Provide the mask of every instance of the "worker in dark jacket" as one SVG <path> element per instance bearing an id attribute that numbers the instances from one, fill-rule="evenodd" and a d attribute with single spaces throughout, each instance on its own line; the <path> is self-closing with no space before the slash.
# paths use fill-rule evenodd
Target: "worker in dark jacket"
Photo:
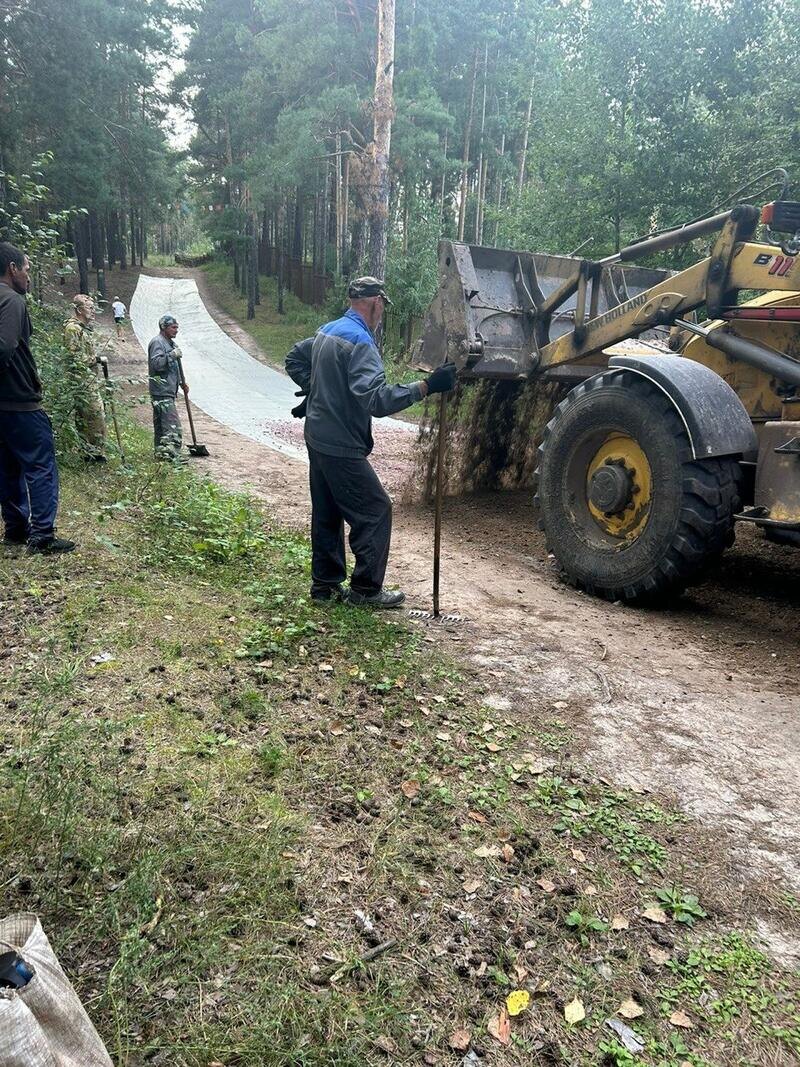
<path id="1" fill-rule="evenodd" d="M 188 382 L 181 381 L 180 366 L 181 353 L 174 340 L 179 328 L 177 320 L 171 315 L 163 315 L 159 321 L 159 333 L 148 345 L 148 360 L 149 390 L 153 411 L 155 457 L 162 459 L 175 459 L 180 456 L 182 445 L 182 430 L 176 403 L 178 388 L 182 387 L 187 397 L 189 392 Z"/>
<path id="2" fill-rule="evenodd" d="M 356 559 L 347 596 L 350 603 L 385 608 L 398 607 L 406 599 L 402 592 L 383 589 L 391 536 L 391 501 L 367 459 L 373 448 L 371 418 L 391 415 L 434 393 L 448 391 L 454 387 L 456 370 L 452 363 L 436 369 L 428 379 L 405 385 L 387 385 L 383 365 L 373 334 L 389 302 L 383 282 L 370 276 L 353 280 L 348 291 L 350 307 L 342 317 L 321 327 L 316 336 L 297 343 L 285 360 L 286 371 L 307 396 L 305 407 L 305 438 L 309 456 L 312 509 L 312 598 L 319 601 L 344 598 L 345 565 L 344 522 L 350 526 L 350 545 Z"/>
<path id="3" fill-rule="evenodd" d="M 59 486 L 52 430 L 49 418 L 42 409 L 42 386 L 30 347 L 32 328 L 25 297 L 28 290 L 30 264 L 27 256 L 13 245 L 3 242 L 0 246 L 0 509 L 4 524 L 4 544 L 19 545 L 28 543 L 29 552 L 46 554 L 72 551 L 75 542 L 54 536 Z"/>

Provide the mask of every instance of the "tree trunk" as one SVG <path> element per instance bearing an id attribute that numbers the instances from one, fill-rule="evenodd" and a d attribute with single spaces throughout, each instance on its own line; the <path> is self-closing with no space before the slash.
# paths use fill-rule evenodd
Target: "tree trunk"
<path id="1" fill-rule="evenodd" d="M 373 121 L 373 142 L 370 148 L 373 170 L 373 194 L 371 198 L 369 217 L 369 269 L 372 276 L 385 278 L 388 235 L 390 190 L 389 166 L 393 109 L 393 86 L 395 39 L 395 0 L 377 0 L 378 21 Z"/>
<path id="2" fill-rule="evenodd" d="M 248 251 L 247 262 L 248 266 L 247 275 L 247 321 L 255 319 L 256 293 L 257 265 L 256 224 L 254 215 L 249 213 L 247 224 Z"/>
<path id="3" fill-rule="evenodd" d="M 97 213 L 93 208 L 89 213 L 89 223 L 92 267 L 96 270 L 103 270 L 105 265 L 104 260 L 103 243 L 102 232 Z"/>
<path id="4" fill-rule="evenodd" d="M 488 65 L 488 43 L 485 43 L 482 103 L 480 129 L 478 141 L 479 147 L 479 158 L 477 184 L 477 199 L 475 221 L 475 243 L 482 244 L 483 212 L 484 206 L 483 202 L 487 163 L 484 150 Z"/>
<path id="5" fill-rule="evenodd" d="M 343 258 L 342 252 L 343 244 L 342 240 L 343 226 L 343 211 L 342 196 L 343 192 L 341 142 L 341 134 L 337 132 L 335 140 L 335 157 L 334 161 L 335 189 L 335 210 L 336 226 L 335 249 L 335 272 L 338 277 L 342 274 Z"/>
<path id="6" fill-rule="evenodd" d="M 76 217 L 73 224 L 74 246 L 78 269 L 79 279 L 79 292 L 88 295 L 89 291 L 88 274 L 88 265 L 87 261 L 89 244 L 89 224 L 88 219 L 84 214 Z"/>
<path id="7" fill-rule="evenodd" d="M 535 84 L 536 63 L 538 48 L 538 33 L 534 39 L 531 62 L 531 77 L 523 137 L 523 142 L 520 157 L 517 184 L 517 195 L 521 195 L 524 184 L 527 159 L 527 155 Z"/>
<path id="8" fill-rule="evenodd" d="M 461 178 L 458 228 L 458 240 L 463 242 L 466 217 L 466 212 L 468 193 L 468 174 L 471 136 L 474 113 L 475 92 L 477 75 L 478 57 L 478 49 L 476 48 L 474 58 L 471 84 L 469 108 L 465 130 Z"/>
<path id="9" fill-rule="evenodd" d="M 343 159 L 343 177 L 342 210 L 341 246 L 340 259 L 343 271 L 347 272 L 349 259 L 349 196 L 350 156 L 348 152 Z"/>
<path id="10" fill-rule="evenodd" d="M 286 217 L 287 213 L 285 200 L 278 209 L 276 239 L 277 261 L 277 310 L 279 314 L 284 315 L 284 290 L 285 286 L 284 257 L 287 251 L 286 230 L 287 232 Z"/>
<path id="11" fill-rule="evenodd" d="M 494 224 L 493 241 L 494 247 L 497 247 L 500 216 L 500 210 L 502 205 L 503 183 L 502 163 L 498 168 L 496 192 L 496 216 Z M 504 160 L 505 151 L 506 135 L 504 131 L 501 138 L 500 159 Z"/>

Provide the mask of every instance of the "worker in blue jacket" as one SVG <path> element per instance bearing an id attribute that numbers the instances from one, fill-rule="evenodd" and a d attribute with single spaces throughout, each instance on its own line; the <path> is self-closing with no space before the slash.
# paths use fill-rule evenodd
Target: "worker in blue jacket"
<path id="1" fill-rule="evenodd" d="M 389 416 L 434 393 L 452 390 L 457 370 L 451 362 L 436 369 L 427 379 L 404 385 L 387 385 L 383 364 L 373 334 L 390 302 L 383 282 L 370 276 L 353 280 L 348 289 L 349 307 L 342 317 L 322 326 L 315 336 L 297 343 L 285 359 L 286 371 L 307 397 L 298 414 L 305 415 L 305 439 L 309 455 L 312 510 L 312 598 L 319 601 L 347 598 L 350 603 L 381 608 L 397 608 L 406 600 L 403 592 L 383 589 L 391 538 L 392 504 L 368 458 L 373 448 L 371 418 Z M 350 526 L 350 546 L 356 559 L 348 592 L 343 588 L 346 577 L 344 523 Z"/>

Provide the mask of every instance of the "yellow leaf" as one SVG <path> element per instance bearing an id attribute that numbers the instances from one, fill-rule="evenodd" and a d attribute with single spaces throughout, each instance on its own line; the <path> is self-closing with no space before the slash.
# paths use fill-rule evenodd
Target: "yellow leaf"
<path id="1" fill-rule="evenodd" d="M 545 892 L 550 893 L 554 891 L 556 887 L 554 882 L 547 878 L 542 878 L 537 881 L 537 885 Z"/>
<path id="2" fill-rule="evenodd" d="M 496 1016 L 491 1019 L 487 1026 L 488 1032 L 500 1043 L 504 1045 L 508 1045 L 510 1041 L 510 1036 L 511 1028 L 509 1014 L 503 1006 Z"/>
<path id="3" fill-rule="evenodd" d="M 420 791 L 420 782 L 417 780 L 406 780 L 401 785 L 401 792 L 409 799 L 413 799 L 417 797 Z"/>
<path id="4" fill-rule="evenodd" d="M 628 998 L 622 1002 L 617 1010 L 617 1014 L 621 1015 L 624 1018 L 632 1020 L 639 1017 L 644 1014 L 644 1009 L 632 998 Z"/>
<path id="5" fill-rule="evenodd" d="M 629 920 L 624 916 L 620 914 L 615 914 L 611 920 L 610 927 L 612 931 L 619 931 L 628 929 L 630 925 Z"/>
<path id="6" fill-rule="evenodd" d="M 344 734 L 345 730 L 345 726 L 343 722 L 336 720 L 330 724 L 330 731 L 332 735 L 336 736 L 340 736 Z"/>
<path id="7" fill-rule="evenodd" d="M 498 858 L 501 854 L 501 849 L 497 846 L 481 845 L 472 852 L 477 858 Z"/>
<path id="8" fill-rule="evenodd" d="M 647 908 L 640 913 L 642 917 L 652 922 L 660 924 L 665 924 L 667 921 L 667 916 L 664 910 L 660 906 L 654 905 Z"/>
<path id="9" fill-rule="evenodd" d="M 693 1023 L 687 1014 L 680 1010 L 676 1010 L 670 1015 L 669 1020 L 670 1024 L 676 1027 L 687 1029 L 693 1028 Z"/>
<path id="10" fill-rule="evenodd" d="M 564 1017 L 568 1024 L 573 1025 L 585 1019 L 586 1015 L 584 1006 L 582 1000 L 577 997 L 564 1007 Z"/>
<path id="11" fill-rule="evenodd" d="M 506 1006 L 510 1016 L 518 1016 L 529 1007 L 530 999 L 530 993 L 526 990 L 513 990 L 506 998 Z"/>
<path id="12" fill-rule="evenodd" d="M 482 883 L 479 879 L 475 879 L 462 882 L 462 888 L 466 894 L 474 894 L 481 887 Z"/>
<path id="13" fill-rule="evenodd" d="M 586 863 L 586 857 L 582 850 L 575 848 L 574 847 L 571 851 L 572 856 L 575 861 L 581 863 Z"/>
<path id="14" fill-rule="evenodd" d="M 649 958 L 655 963 L 660 966 L 665 965 L 670 959 L 670 953 L 666 950 L 650 946 L 647 950 Z"/>

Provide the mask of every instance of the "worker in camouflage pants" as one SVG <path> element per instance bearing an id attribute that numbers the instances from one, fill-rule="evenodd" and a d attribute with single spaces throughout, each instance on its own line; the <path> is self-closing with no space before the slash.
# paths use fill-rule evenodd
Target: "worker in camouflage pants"
<path id="1" fill-rule="evenodd" d="M 189 391 L 188 383 L 181 381 L 180 366 L 181 353 L 174 340 L 179 328 L 176 319 L 171 315 L 164 315 L 159 321 L 159 333 L 148 345 L 148 358 L 149 391 L 153 410 L 154 438 L 154 448 L 157 459 L 176 459 L 180 457 L 182 445 L 182 431 L 176 403 L 178 387 L 182 387 L 187 398 Z"/>
<path id="2" fill-rule="evenodd" d="M 75 421 L 85 460 L 89 462 L 106 462 L 106 428 L 104 412 L 97 372 L 99 362 L 93 337 L 94 305 L 89 296 L 78 294 L 73 300 L 73 316 L 64 323 L 63 334 L 65 346 L 73 357 L 69 372 L 75 395 Z"/>

